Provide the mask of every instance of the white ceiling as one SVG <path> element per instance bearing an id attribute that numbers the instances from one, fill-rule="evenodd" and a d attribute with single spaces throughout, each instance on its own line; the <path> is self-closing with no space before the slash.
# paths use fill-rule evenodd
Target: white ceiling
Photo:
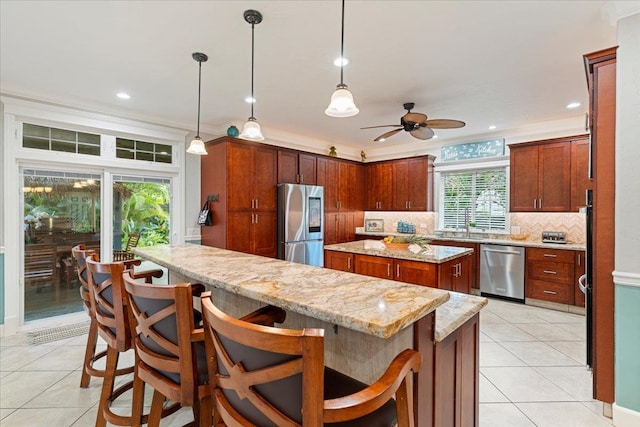
<path id="1" fill-rule="evenodd" d="M 201 132 L 220 135 L 231 123 L 241 128 L 251 109 L 244 99 L 250 92 L 251 27 L 243 19 L 244 9 L 259 9 L 265 20 L 255 28 L 255 114 L 266 136 L 293 134 L 359 150 L 380 147 L 371 140 L 388 129 L 359 130 L 359 127 L 399 123 L 403 102 L 416 102 L 414 111 L 425 113 L 431 118 L 450 118 L 466 121 L 466 128 L 436 131 L 441 140 L 460 141 L 540 123 L 583 116 L 588 102 L 582 55 L 615 45 L 616 30 L 601 13 L 602 1 L 346 1 L 345 55 L 351 62 L 344 69 L 344 80 L 351 90 L 361 114 L 350 118 L 330 118 L 323 113 L 339 80 L 339 69 L 332 64 L 340 51 L 340 1 L 0 1 L 0 89 L 3 94 L 23 96 L 196 131 L 198 67 L 190 54 L 199 50 L 210 57 L 202 67 Z M 433 143 L 414 139 L 403 131 L 384 143 L 392 147 Z M 576 111 L 564 108 L 571 100 L 583 103 Z M 133 97 L 125 102 L 114 95 L 123 90 Z"/>

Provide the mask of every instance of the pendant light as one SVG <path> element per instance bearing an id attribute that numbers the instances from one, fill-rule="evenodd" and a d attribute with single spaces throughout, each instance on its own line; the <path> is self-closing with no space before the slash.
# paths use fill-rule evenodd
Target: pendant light
<path id="1" fill-rule="evenodd" d="M 206 155 L 208 154 L 205 148 L 204 144 L 199 135 L 200 113 L 201 82 L 201 68 L 202 62 L 206 62 L 208 59 L 207 55 L 203 53 L 196 52 L 192 54 L 193 59 L 199 63 L 199 74 L 198 97 L 198 111 L 197 126 L 197 130 L 195 138 L 191 141 L 190 145 L 186 151 L 191 154 L 202 155 Z"/>
<path id="2" fill-rule="evenodd" d="M 332 117 L 350 117 L 359 113 L 359 110 L 356 106 L 353 100 L 353 97 L 347 86 L 343 81 L 344 55 L 344 15 L 345 1 L 342 0 L 342 21 L 341 42 L 340 83 L 332 95 L 330 103 L 328 107 L 325 111 L 325 114 Z"/>
<path id="3" fill-rule="evenodd" d="M 246 122 L 240 135 L 240 138 L 257 141 L 261 141 L 265 139 L 262 134 L 260 126 L 255 117 L 254 118 L 253 106 L 255 102 L 254 91 L 254 27 L 262 21 L 262 17 L 261 13 L 255 10 L 246 10 L 244 13 L 244 18 L 246 22 L 251 24 L 252 34 L 251 66 L 251 115 Z"/>

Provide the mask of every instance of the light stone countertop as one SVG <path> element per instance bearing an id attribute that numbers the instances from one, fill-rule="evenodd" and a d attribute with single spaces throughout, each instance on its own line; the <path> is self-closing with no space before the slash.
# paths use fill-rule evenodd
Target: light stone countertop
<path id="1" fill-rule="evenodd" d="M 435 341 L 439 343 L 482 309 L 488 302 L 487 298 L 455 292 L 450 292 L 450 299 L 444 304 L 438 307 L 436 311 L 436 316 Z"/>
<path id="2" fill-rule="evenodd" d="M 417 234 L 417 235 L 433 241 L 444 240 L 484 244 L 489 244 L 515 246 L 568 250 L 576 250 L 585 251 L 587 246 L 583 243 L 576 243 L 570 241 L 564 244 L 543 243 L 540 238 L 530 238 L 526 240 L 518 240 L 506 238 L 495 238 L 473 237 L 469 238 L 463 237 L 455 237 Z M 367 232 L 356 229 L 356 235 L 369 236 L 373 238 L 382 238 L 389 235 L 400 236 L 405 236 L 408 234 L 389 232 Z"/>
<path id="3" fill-rule="evenodd" d="M 301 314 L 347 328 L 382 338 L 388 338 L 434 310 L 449 299 L 449 291 L 402 283 L 395 281 L 353 274 L 205 246 L 190 244 L 137 247 L 133 253 L 201 283 Z"/>
<path id="4" fill-rule="evenodd" d="M 377 241 L 363 240 L 358 241 L 329 245 L 325 245 L 323 249 L 328 250 L 368 255 L 391 258 L 416 261 L 435 264 L 440 264 L 473 252 L 473 249 L 467 248 L 432 245 L 428 245 L 417 254 L 405 249 L 390 249 L 386 248 Z"/>

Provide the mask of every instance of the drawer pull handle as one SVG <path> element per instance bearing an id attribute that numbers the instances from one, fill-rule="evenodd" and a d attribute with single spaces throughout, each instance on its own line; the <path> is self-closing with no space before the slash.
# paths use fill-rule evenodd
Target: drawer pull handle
<path id="1" fill-rule="evenodd" d="M 544 273 L 547 274 L 551 274 L 556 275 L 557 273 L 557 272 L 549 270 L 544 270 Z"/>
<path id="2" fill-rule="evenodd" d="M 552 257 L 554 258 L 558 256 L 555 254 L 548 254 L 546 253 L 542 256 L 547 257 Z"/>
<path id="3" fill-rule="evenodd" d="M 543 292 L 546 294 L 556 295 L 558 293 L 554 291 L 544 290 Z"/>

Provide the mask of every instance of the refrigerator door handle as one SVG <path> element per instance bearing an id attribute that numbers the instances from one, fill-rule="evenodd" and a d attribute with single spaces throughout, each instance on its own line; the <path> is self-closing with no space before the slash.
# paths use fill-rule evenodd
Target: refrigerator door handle
<path id="1" fill-rule="evenodd" d="M 587 290 L 586 279 L 586 274 L 582 274 L 578 280 L 578 285 L 581 291 L 582 292 L 586 295 Z"/>

